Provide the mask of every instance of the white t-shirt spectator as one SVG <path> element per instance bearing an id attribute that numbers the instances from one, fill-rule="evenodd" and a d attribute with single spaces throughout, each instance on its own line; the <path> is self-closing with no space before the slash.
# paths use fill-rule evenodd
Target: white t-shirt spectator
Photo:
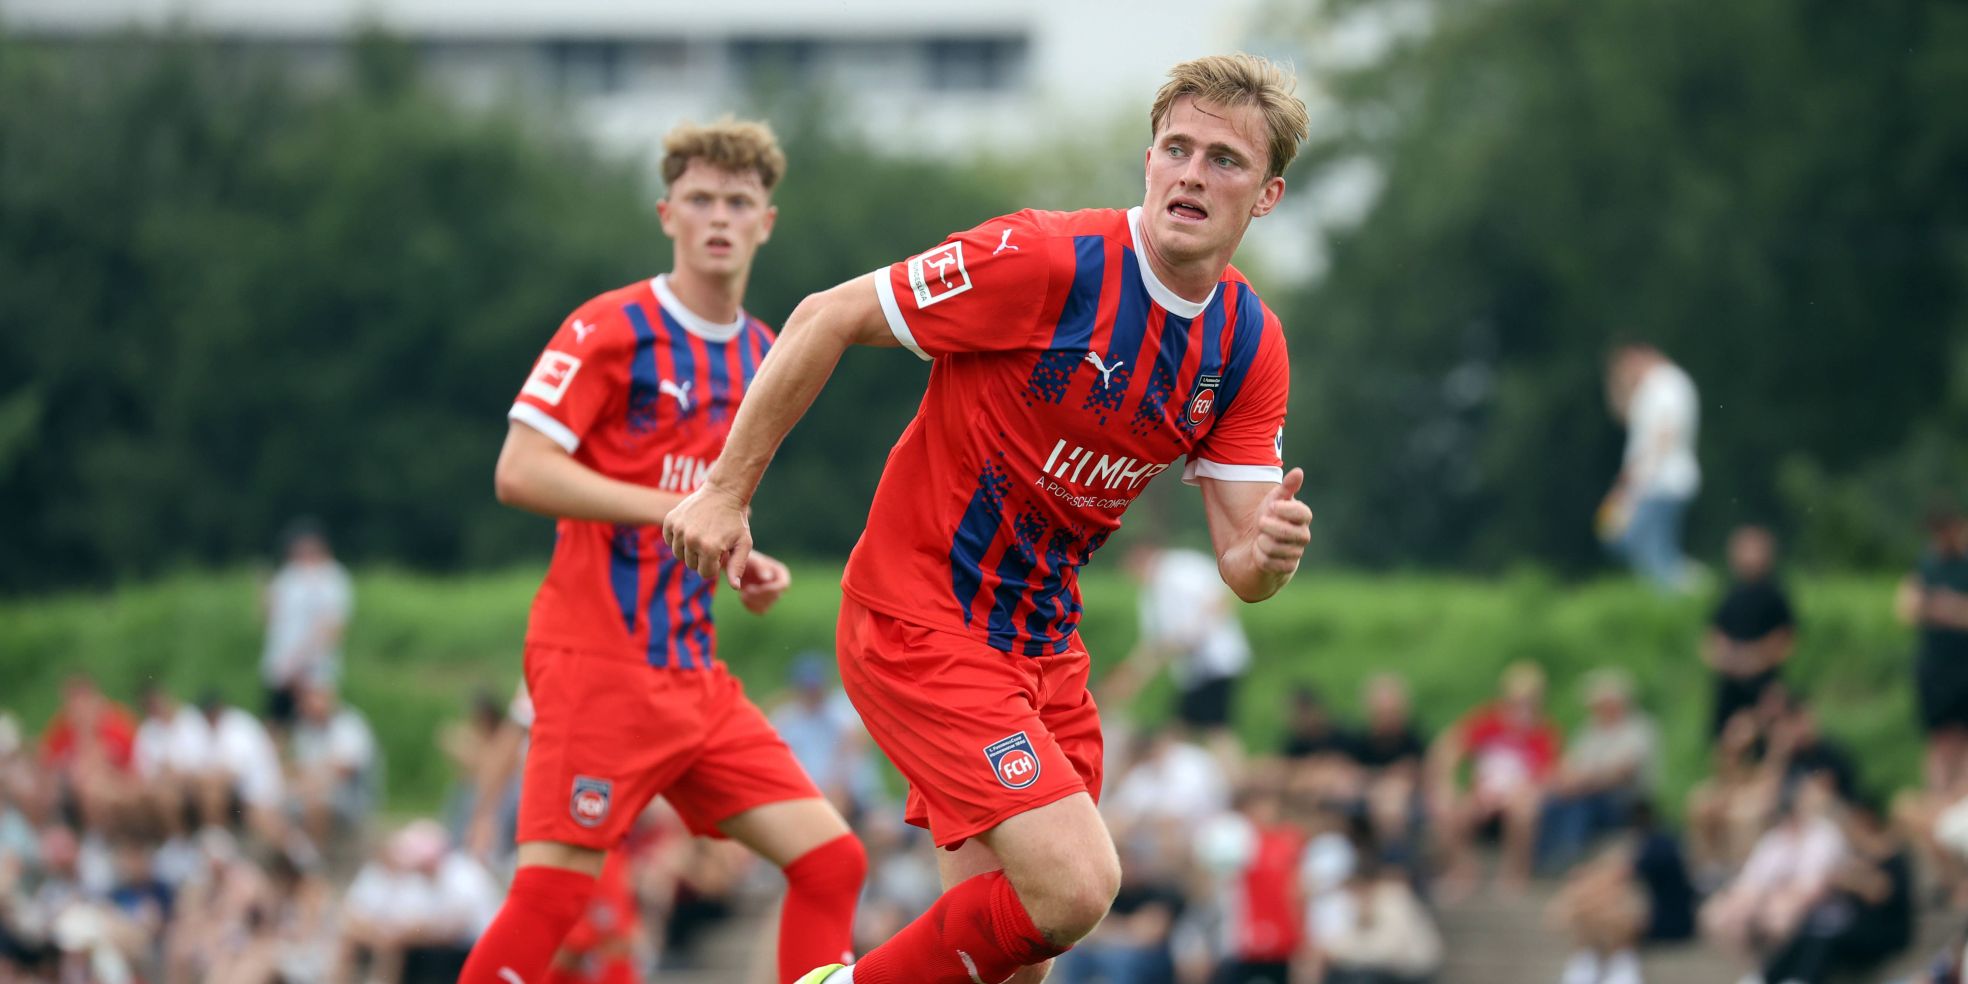
<path id="1" fill-rule="evenodd" d="M 349 576 L 342 566 L 332 560 L 316 564 L 289 564 L 280 569 L 268 589 L 269 606 L 267 635 L 262 661 L 262 678 L 271 686 L 286 686 L 305 678 L 333 678 L 339 661 L 339 648 L 333 641 L 324 641 L 324 627 L 345 625 L 352 607 L 353 593 Z"/>
<path id="2" fill-rule="evenodd" d="M 1567 769 L 1582 772 L 1599 772 L 1630 768 L 1635 770 L 1633 778 L 1626 788 L 1641 792 L 1652 789 L 1658 773 L 1659 743 L 1658 731 L 1649 717 L 1636 711 L 1628 710 L 1620 720 L 1608 726 L 1589 719 L 1566 752 L 1565 763 Z"/>
<path id="3" fill-rule="evenodd" d="M 1798 824 L 1783 824 L 1768 830 L 1756 843 L 1737 878 L 1737 885 L 1750 890 L 1763 891 L 1822 884 L 1829 879 L 1844 856 L 1846 847 L 1843 835 L 1835 823 L 1822 817 L 1815 817 Z"/>
<path id="4" fill-rule="evenodd" d="M 459 944 L 469 944 L 482 934 L 497 914 L 501 903 L 500 889 L 485 867 L 461 852 L 451 851 L 440 861 L 434 874 L 394 870 L 373 861 L 361 870 L 348 890 L 344 905 L 348 916 L 395 928 L 437 932 L 454 936 Z"/>
<path id="5" fill-rule="evenodd" d="M 1143 640 L 1171 648 L 1176 652 L 1175 673 L 1178 680 L 1187 685 L 1242 674 L 1250 661 L 1250 648 L 1215 560 L 1197 551 L 1172 549 L 1157 555 L 1139 601 Z"/>
<path id="6" fill-rule="evenodd" d="M 202 714 L 192 707 L 181 705 L 169 719 L 147 717 L 139 727 L 134 740 L 133 759 L 138 774 L 145 779 L 155 779 L 168 772 L 183 775 L 202 772 L 213 766 L 215 751 L 213 730 Z"/>
<path id="7" fill-rule="evenodd" d="M 1153 757 L 1138 762 L 1121 777 L 1110 802 L 1114 817 L 1125 821 L 1164 820 L 1195 824 L 1228 810 L 1229 791 L 1220 762 L 1206 750 L 1192 743 L 1174 740 Z"/>
<path id="8" fill-rule="evenodd" d="M 253 715 L 241 709 L 229 707 L 222 710 L 213 729 L 213 766 L 229 774 L 241 799 L 250 806 L 272 808 L 280 805 L 283 796 L 284 782 L 277 749 L 265 726 Z"/>
<path id="9" fill-rule="evenodd" d="M 371 729 L 361 714 L 351 707 L 341 706 L 327 722 L 318 725 L 304 719 L 296 725 L 293 738 L 293 753 L 296 764 L 305 769 L 324 767 L 347 769 L 359 777 L 367 774 L 376 761 L 376 743 Z"/>
<path id="10" fill-rule="evenodd" d="M 1695 452 L 1700 403 L 1695 385 L 1687 373 L 1673 363 L 1662 361 L 1647 370 L 1636 386 L 1629 405 L 1627 417 L 1628 437 L 1623 460 L 1636 495 L 1691 498 L 1700 486 L 1700 471 Z"/>

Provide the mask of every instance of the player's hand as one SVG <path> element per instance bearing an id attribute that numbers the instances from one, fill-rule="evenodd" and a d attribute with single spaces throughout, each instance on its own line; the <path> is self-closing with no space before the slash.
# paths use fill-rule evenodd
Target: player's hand
<path id="1" fill-rule="evenodd" d="M 1260 569 L 1270 573 L 1291 574 L 1295 572 L 1311 537 L 1310 530 L 1313 514 L 1308 505 L 1294 498 L 1303 486 L 1304 474 L 1302 468 L 1294 468 L 1284 476 L 1283 482 L 1268 493 L 1259 509 L 1253 552 Z"/>
<path id="2" fill-rule="evenodd" d="M 783 563 L 763 553 L 754 551 L 745 567 L 738 590 L 743 605 L 755 615 L 763 615 L 780 597 L 789 586 L 791 579 L 790 569 Z"/>
<path id="3" fill-rule="evenodd" d="M 746 506 L 739 496 L 707 481 L 669 511 L 663 523 L 664 539 L 674 554 L 689 567 L 707 579 L 715 579 L 721 566 L 725 569 L 731 586 L 739 589 L 752 545 Z"/>

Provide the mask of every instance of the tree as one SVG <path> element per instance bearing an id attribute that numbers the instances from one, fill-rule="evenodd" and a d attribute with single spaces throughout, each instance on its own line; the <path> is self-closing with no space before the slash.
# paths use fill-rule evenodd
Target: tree
<path id="1" fill-rule="evenodd" d="M 1603 353 L 1616 338 L 1652 340 L 1690 369 L 1702 390 L 1705 491 L 1695 510 L 1698 540 L 1710 544 L 1727 524 L 1776 517 L 1801 527 L 1810 504 L 1782 495 L 1779 474 L 1802 469 L 1838 476 L 1885 455 L 1939 420 L 1951 373 L 1963 371 L 1962 227 L 1968 211 L 1968 113 L 1958 95 L 1968 84 L 1968 11 L 1957 4 L 1911 0 L 1864 5 L 1766 0 L 1719 5 L 1682 0 L 1499 0 L 1432 4 L 1432 29 L 1377 66 L 1336 80 L 1345 128 L 1317 157 L 1326 162 L 1366 154 L 1385 170 L 1385 193 L 1367 222 L 1337 240 L 1330 279 L 1304 300 L 1308 330 L 1299 336 L 1291 451 L 1316 467 L 1308 491 L 1342 554 L 1365 561 L 1498 565 L 1533 557 L 1577 567 L 1594 558 L 1589 515 L 1615 469 L 1620 438 L 1599 395 Z M 1371 0 L 1339 8 L 1347 16 L 1387 6 Z"/>

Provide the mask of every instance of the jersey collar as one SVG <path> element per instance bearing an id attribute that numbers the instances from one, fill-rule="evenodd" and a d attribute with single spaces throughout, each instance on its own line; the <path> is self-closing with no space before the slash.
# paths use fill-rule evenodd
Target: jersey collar
<path id="1" fill-rule="evenodd" d="M 1219 285 L 1213 286 L 1209 295 L 1200 302 L 1192 302 L 1182 297 L 1162 282 L 1154 272 L 1142 245 L 1141 216 L 1142 207 L 1136 206 L 1128 210 L 1127 217 L 1136 260 L 1141 278 L 1152 299 L 1169 313 L 1187 319 L 1193 319 L 1201 315 L 1213 299 Z"/>
<path id="2" fill-rule="evenodd" d="M 718 324 L 701 317 L 684 305 L 669 287 L 667 273 L 651 279 L 651 285 L 659 303 L 686 331 L 709 342 L 719 343 L 728 342 L 742 330 L 747 320 L 742 310 L 737 320 L 728 324 Z"/>

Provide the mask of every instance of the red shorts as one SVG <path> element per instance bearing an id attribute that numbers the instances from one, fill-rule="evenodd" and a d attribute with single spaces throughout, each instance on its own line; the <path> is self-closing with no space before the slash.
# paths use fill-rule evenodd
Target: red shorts
<path id="1" fill-rule="evenodd" d="M 741 683 L 719 663 L 708 671 L 653 667 L 640 660 L 528 646 L 524 674 L 536 712 L 525 762 L 518 826 L 518 841 L 552 841 L 605 850 L 614 847 L 653 798 L 662 794 L 695 834 L 717 836 L 717 824 L 749 809 L 776 802 L 822 796 L 759 709 L 745 697 Z"/>
<path id="2" fill-rule="evenodd" d="M 906 821 L 929 829 L 937 846 L 953 849 L 1011 817 L 1085 791 L 1098 801 L 1102 778 L 1102 738 L 1097 709 L 1087 687 L 1090 659 L 1075 637 L 1072 647 L 1058 655 L 1034 657 L 998 652 L 966 633 L 928 628 L 870 610 L 850 597 L 844 598 L 836 635 L 842 683 L 870 734 L 909 782 Z"/>

